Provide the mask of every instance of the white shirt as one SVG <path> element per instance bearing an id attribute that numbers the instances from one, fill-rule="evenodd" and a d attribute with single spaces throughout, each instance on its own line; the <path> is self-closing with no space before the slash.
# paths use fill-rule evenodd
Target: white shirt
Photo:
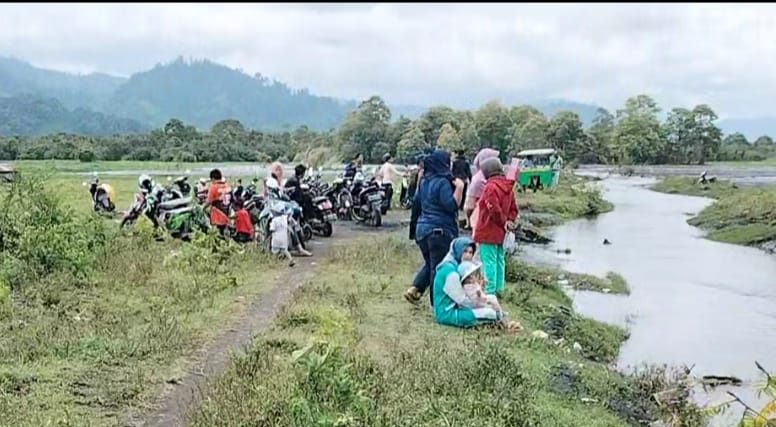
<path id="1" fill-rule="evenodd" d="M 274 217 L 270 223 L 271 241 L 271 249 L 276 250 L 288 250 L 288 219 L 286 215 L 279 215 Z"/>
<path id="2" fill-rule="evenodd" d="M 378 178 L 385 183 L 393 183 L 395 178 L 399 173 L 393 164 L 389 162 L 385 162 L 382 166 L 378 174 Z"/>

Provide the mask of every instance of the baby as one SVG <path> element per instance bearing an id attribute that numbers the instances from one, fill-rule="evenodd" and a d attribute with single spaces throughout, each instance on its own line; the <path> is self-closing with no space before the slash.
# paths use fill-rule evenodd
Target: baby
<path id="1" fill-rule="evenodd" d="M 481 270 L 482 264 L 468 261 L 463 261 L 459 266 L 458 270 L 465 293 L 473 305 L 473 308 L 483 308 L 488 307 L 493 309 L 499 314 L 499 318 L 506 317 L 507 313 L 503 311 L 495 295 L 487 295 L 484 291 L 484 286 L 485 280 Z"/>

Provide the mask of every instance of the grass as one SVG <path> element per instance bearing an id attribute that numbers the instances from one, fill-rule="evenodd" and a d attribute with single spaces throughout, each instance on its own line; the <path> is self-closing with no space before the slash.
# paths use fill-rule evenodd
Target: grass
<path id="1" fill-rule="evenodd" d="M 697 184 L 697 178 L 685 177 L 667 177 L 654 184 L 651 188 L 652 190 L 669 194 L 679 194 L 693 196 L 713 198 L 718 199 L 729 195 L 734 194 L 740 190 L 738 186 L 728 181 L 718 181 L 713 183 L 701 184 Z"/>
<path id="2" fill-rule="evenodd" d="M 566 220 L 608 212 L 613 209 L 613 205 L 605 200 L 602 196 L 600 189 L 593 184 L 593 180 L 568 173 L 562 176 L 557 187 L 550 189 L 533 192 L 529 190 L 524 192 L 518 193 L 517 198 L 520 209 L 532 223 L 541 226 L 556 225 Z"/>
<path id="3" fill-rule="evenodd" d="M 668 178 L 654 185 L 653 190 L 671 193 L 711 197 L 718 200 L 687 221 L 691 225 L 696 226 L 709 232 L 708 237 L 713 240 L 734 244 L 749 245 L 755 245 L 771 241 L 776 239 L 776 191 L 771 187 L 738 187 L 734 184 L 723 181 L 702 186 L 697 184 L 691 178 Z"/>
<path id="4" fill-rule="evenodd" d="M 106 161 L 82 162 L 75 160 L 51 160 L 47 161 L 35 160 L 19 160 L 11 162 L 21 173 L 30 172 L 82 173 L 110 171 L 131 171 L 146 170 L 175 171 L 198 168 L 205 168 L 216 163 L 201 162 L 203 163 L 178 162 L 146 161 L 129 161 L 125 160 L 117 161 Z M 245 164 L 245 165 L 256 164 L 245 162 L 241 163 L 237 162 L 230 163 L 217 163 L 222 166 L 226 164 L 234 165 Z"/>
<path id="5" fill-rule="evenodd" d="M 148 224 L 142 219 L 131 232 L 118 232 L 115 225 L 91 217 L 88 191 L 74 178 L 57 178 L 34 186 L 41 195 L 60 194 L 47 200 L 33 195 L 23 209 L 32 211 L 34 222 L 18 216 L 0 217 L 0 236 L 5 239 L 0 258 L 0 410 L 0 425 L 17 427 L 60 426 L 115 426 L 127 408 L 141 407 L 157 395 L 164 382 L 180 376 L 194 352 L 218 332 L 229 317 L 238 315 L 243 306 L 237 299 L 250 300 L 270 288 L 273 262 L 257 251 L 237 252 L 235 244 L 221 246 L 215 237 L 202 235 L 190 245 L 175 241 L 155 242 Z M 85 237 L 73 231 L 100 235 L 88 244 L 79 244 Z M 129 181 L 115 184 L 131 195 Z"/>
<path id="6" fill-rule="evenodd" d="M 521 264 L 510 264 L 508 290 L 502 302 L 512 317 L 521 321 L 528 330 L 519 336 L 488 327 L 465 330 L 436 325 L 426 305 L 412 306 L 400 297 L 416 266 L 412 244 L 396 234 L 365 238 L 337 247 L 315 278 L 298 291 L 268 332 L 257 335 L 246 355 L 235 357 L 226 374 L 214 382 L 208 398 L 190 419 L 190 426 L 435 426 L 452 425 L 491 426 L 636 426 L 664 415 L 650 396 L 669 385 L 654 379 L 662 376 L 627 377 L 609 368 L 626 334 L 622 329 L 578 316 L 571 308 L 571 301 L 553 280 L 533 281 L 543 273 Z M 540 329 L 549 333 L 549 339 L 532 338 L 531 332 Z"/>
<path id="7" fill-rule="evenodd" d="M 540 285 L 546 288 L 551 288 L 560 285 L 565 285 L 577 290 L 604 292 L 616 294 L 629 294 L 630 290 L 625 279 L 617 273 L 610 272 L 603 278 L 587 274 L 567 272 L 552 267 L 527 264 L 514 257 L 510 262 L 507 274 L 509 279 L 516 282 L 527 282 Z"/>

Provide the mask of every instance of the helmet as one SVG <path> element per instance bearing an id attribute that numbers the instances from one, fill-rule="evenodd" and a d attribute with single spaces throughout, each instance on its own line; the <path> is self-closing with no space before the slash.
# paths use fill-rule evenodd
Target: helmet
<path id="1" fill-rule="evenodd" d="M 138 186 L 141 191 L 150 192 L 154 186 L 153 181 L 151 177 L 145 174 L 144 174 L 139 177 L 138 182 Z"/>

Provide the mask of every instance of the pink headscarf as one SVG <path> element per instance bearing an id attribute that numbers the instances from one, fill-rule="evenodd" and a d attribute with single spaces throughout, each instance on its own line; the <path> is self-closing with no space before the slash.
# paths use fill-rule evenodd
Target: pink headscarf
<path id="1" fill-rule="evenodd" d="M 486 180 L 480 168 L 482 161 L 499 156 L 499 151 L 491 148 L 483 148 L 473 160 L 474 174 L 467 193 L 467 197 L 473 197 L 478 199 L 482 194 Z"/>

